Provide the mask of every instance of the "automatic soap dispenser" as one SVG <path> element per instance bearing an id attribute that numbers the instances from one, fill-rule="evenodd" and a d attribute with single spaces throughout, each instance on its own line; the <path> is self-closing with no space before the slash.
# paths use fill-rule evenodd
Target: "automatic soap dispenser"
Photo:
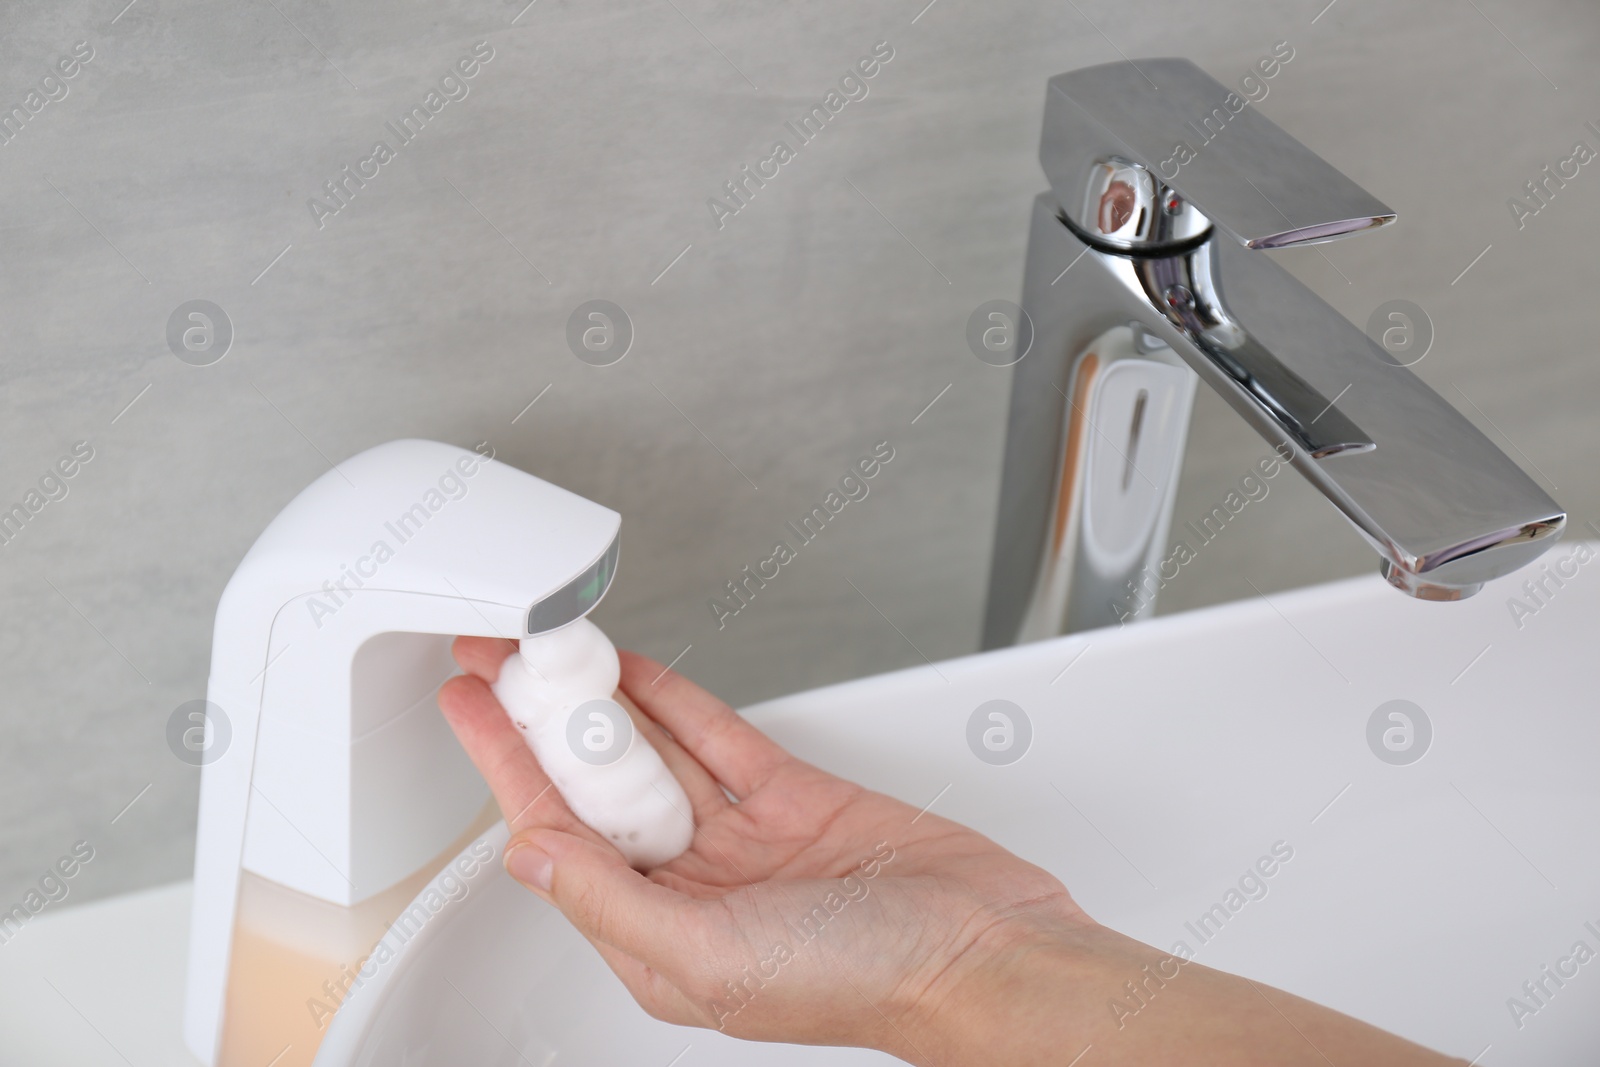
<path id="1" fill-rule="evenodd" d="M 334 467 L 297 495 L 259 536 L 226 586 L 217 609 L 208 689 L 213 731 L 202 772 L 185 1014 L 185 1042 L 207 1067 L 309 1064 L 327 1021 L 314 1009 L 375 944 L 411 896 L 458 848 L 491 821 L 487 790 L 437 711 L 433 693 L 454 670 L 449 647 L 453 634 L 519 638 L 553 630 L 587 614 L 605 594 L 616 568 L 620 515 L 496 460 L 487 444 L 475 451 L 424 440 L 399 440 L 372 448 Z"/>

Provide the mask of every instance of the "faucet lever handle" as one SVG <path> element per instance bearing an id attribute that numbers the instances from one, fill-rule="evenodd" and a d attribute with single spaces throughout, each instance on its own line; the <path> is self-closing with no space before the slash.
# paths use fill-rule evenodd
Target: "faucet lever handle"
<path id="1" fill-rule="evenodd" d="M 1224 86 L 1185 58 L 1163 58 L 1115 63 L 1071 71 L 1049 79 L 1040 159 L 1068 223 L 1097 243 L 1115 250 L 1153 251 L 1200 237 L 1211 223 L 1250 248 L 1272 248 L 1329 241 L 1394 221 L 1395 212 L 1263 115 L 1242 92 Z"/>

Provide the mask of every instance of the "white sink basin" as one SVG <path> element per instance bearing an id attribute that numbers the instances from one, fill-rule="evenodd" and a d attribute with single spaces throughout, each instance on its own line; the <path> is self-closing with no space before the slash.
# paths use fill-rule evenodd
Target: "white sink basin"
<path id="1" fill-rule="evenodd" d="M 1600 549 L 1540 605 L 1520 592 L 1527 575 L 1496 583 L 1462 605 L 1413 602 L 1371 577 L 878 676 L 751 707 L 749 717 L 797 754 L 834 772 L 971 825 L 1061 877 L 1092 916 L 1165 950 L 1182 940 L 1202 963 L 1255 977 L 1481 1065 L 1593 1063 L 1600 1046 L 1600 962 L 1589 962 L 1536 1003 L 1521 988 L 1583 943 L 1600 952 L 1600 715 Z M 323 1043 L 318 1066 L 501 1064 L 790 1064 L 891 1062 L 876 1052 L 754 1045 L 649 1019 L 561 917 L 491 865 L 338 1012 Z M 967 745 L 969 720 L 980 703 L 1014 701 L 1032 721 L 1031 749 L 1012 765 L 986 764 Z M 1382 760 L 1368 744 L 1369 718 L 1391 700 L 1414 701 L 1432 724 L 1425 757 L 1405 765 Z M 1192 928 L 1279 841 L 1293 850 L 1258 900 L 1248 900 L 1202 940 Z M 1548 554 L 1551 571 L 1577 549 L 1563 544 Z M 1515 617 L 1507 599 L 1516 596 L 1536 612 Z M 1514 1018 L 1508 997 L 1538 1010 Z"/>

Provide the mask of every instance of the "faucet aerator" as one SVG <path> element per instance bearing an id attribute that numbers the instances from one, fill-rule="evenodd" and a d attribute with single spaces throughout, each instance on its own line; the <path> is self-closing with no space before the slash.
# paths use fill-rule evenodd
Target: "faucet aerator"
<path id="1" fill-rule="evenodd" d="M 1451 602 L 1464 600 L 1478 593 L 1483 587 L 1483 583 L 1471 583 L 1464 585 L 1451 585 L 1433 582 L 1396 566 L 1388 558 L 1380 561 L 1380 573 L 1389 584 L 1416 599 L 1433 602 Z"/>

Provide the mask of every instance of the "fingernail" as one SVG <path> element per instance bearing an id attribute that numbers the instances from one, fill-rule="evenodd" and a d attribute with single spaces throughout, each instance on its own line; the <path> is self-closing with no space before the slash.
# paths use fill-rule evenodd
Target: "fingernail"
<path id="1" fill-rule="evenodd" d="M 548 892 L 551 888 L 552 881 L 553 863 L 549 855 L 531 844 L 522 843 L 515 846 L 505 855 L 504 866 L 512 877 L 525 886 Z"/>

